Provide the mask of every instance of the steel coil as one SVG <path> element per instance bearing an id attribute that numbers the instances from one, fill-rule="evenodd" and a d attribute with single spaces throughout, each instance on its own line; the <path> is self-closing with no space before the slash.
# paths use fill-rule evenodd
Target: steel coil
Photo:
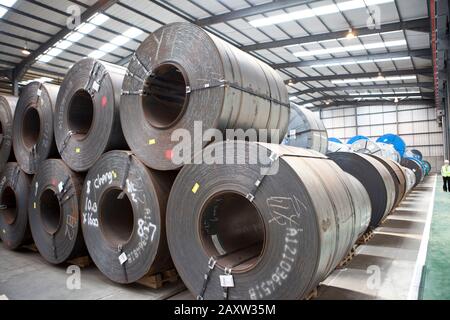
<path id="1" fill-rule="evenodd" d="M 383 219 L 385 217 L 391 212 L 395 203 L 395 185 L 390 173 L 379 161 L 368 155 L 349 152 L 337 152 L 328 154 L 329 157 L 334 161 L 345 171 L 352 175 L 362 183 L 369 195 L 372 209 L 371 216 L 370 227 L 373 228 L 377 227 Z"/>
<path id="2" fill-rule="evenodd" d="M 334 137 L 330 137 L 329 139 L 328 137 L 328 141 L 337 143 L 342 144 L 342 141 L 339 139 Z"/>
<path id="3" fill-rule="evenodd" d="M 23 245 L 28 243 L 31 239 L 28 221 L 28 200 L 31 178 L 21 170 L 17 163 L 8 163 L 0 175 L 0 237 L 6 247 L 11 250 L 16 249 Z"/>
<path id="4" fill-rule="evenodd" d="M 394 183 L 395 189 L 395 193 L 394 208 L 398 206 L 405 196 L 406 192 L 406 179 L 403 171 L 400 165 L 394 161 L 379 156 L 371 155 L 373 157 L 383 164 L 390 173 Z"/>
<path id="5" fill-rule="evenodd" d="M 290 146 L 299 147 L 314 150 L 326 155 L 328 149 L 328 136 L 327 131 L 321 119 L 313 112 L 304 107 L 300 107 L 292 103 L 291 110 L 290 121 L 287 134 L 282 144 Z"/>
<path id="6" fill-rule="evenodd" d="M 363 196 L 358 202 L 359 211 L 354 209 L 356 194 L 349 187 L 352 183 L 344 172 L 332 161 L 315 151 L 279 145 L 230 141 L 207 146 L 204 151 L 204 155 L 215 153 L 235 160 L 234 164 L 192 164 L 184 166 L 175 181 L 169 200 L 167 215 L 167 231 L 169 247 L 175 266 L 188 289 L 199 298 L 210 299 L 223 299 L 224 290 L 221 286 L 220 276 L 231 275 L 235 285 L 226 291 L 227 299 L 298 299 L 303 297 L 327 277 L 347 253 L 363 226 L 364 216 L 356 219 L 355 214 L 363 211 Z M 254 162 L 250 161 L 253 155 L 265 155 Z M 266 170 L 274 167 L 278 168 L 268 176 Z M 272 163 L 261 159 L 272 159 Z"/>
<path id="7" fill-rule="evenodd" d="M 412 170 L 416 177 L 414 186 L 412 187 L 416 187 L 419 183 L 423 181 L 424 177 L 424 172 L 422 167 L 418 160 L 413 158 L 403 158 L 401 162 L 401 165 L 408 168 Z"/>
<path id="8" fill-rule="evenodd" d="M 115 65 L 89 58 L 85 58 L 74 65 L 65 77 L 58 95 L 54 126 L 56 143 L 61 157 L 71 169 L 77 172 L 88 171 L 105 151 L 128 149 L 121 127 L 119 111 L 122 84 L 126 69 Z"/>
<path id="9" fill-rule="evenodd" d="M 416 184 L 416 176 L 414 172 L 410 169 L 405 167 L 401 167 L 404 171 L 406 179 L 406 194 L 407 194 L 413 189 Z"/>
<path id="10" fill-rule="evenodd" d="M 430 174 L 432 167 L 430 163 L 431 162 L 429 162 L 425 160 L 423 162 L 422 160 L 424 167 L 425 165 L 425 174 L 428 176 Z"/>
<path id="11" fill-rule="evenodd" d="M 0 171 L 1 173 L 8 162 L 12 162 L 15 160 L 14 153 L 12 150 L 13 119 L 17 102 L 17 98 L 13 96 L 0 96 Z"/>
<path id="12" fill-rule="evenodd" d="M 32 82 L 23 88 L 17 104 L 13 122 L 13 144 L 15 156 L 22 170 L 29 174 L 34 174 L 42 162 L 48 158 L 54 156 L 59 156 L 55 145 L 54 138 L 53 118 L 59 86 L 46 83 Z"/>
<path id="13" fill-rule="evenodd" d="M 184 163 L 172 162 L 173 150 L 179 141 L 172 141 L 171 136 L 176 129 L 183 129 L 190 133 L 191 151 L 195 145 L 206 146 L 212 139 L 202 140 L 200 129 L 206 130 L 212 128 L 218 129 L 223 132 L 227 129 L 279 129 L 279 135 L 274 142 L 279 143 L 286 134 L 289 118 L 289 96 L 285 85 L 278 73 L 266 64 L 246 53 L 241 51 L 197 26 L 189 23 L 174 23 L 162 27 L 150 35 L 140 46 L 131 60 L 124 80 L 121 104 L 121 120 L 126 139 L 131 149 L 147 166 L 161 170 L 171 170 L 180 168 Z"/>
<path id="14" fill-rule="evenodd" d="M 165 270 L 171 267 L 171 262 L 165 232 L 165 212 L 168 195 L 175 176 L 175 172 L 159 172 L 147 169 L 132 153 L 125 151 L 112 151 L 103 155 L 100 159 L 90 170 L 86 176 L 81 198 L 81 203 L 83 212 L 82 223 L 83 236 L 90 255 L 101 272 L 113 281 L 120 283 L 133 283 L 147 274 Z"/>
<path id="15" fill-rule="evenodd" d="M 406 149 L 406 145 L 404 141 L 400 136 L 392 134 L 386 134 L 377 139 L 377 142 L 379 142 L 393 145 L 395 149 L 400 155 L 402 158 L 404 154 Z"/>
<path id="16" fill-rule="evenodd" d="M 351 145 L 356 142 L 360 140 L 371 140 L 368 137 L 360 135 L 357 135 L 353 137 L 348 140 L 347 143 L 349 145 Z"/>
<path id="17" fill-rule="evenodd" d="M 379 145 L 375 142 L 371 140 L 361 139 L 359 139 L 351 144 L 351 150 L 355 152 L 360 153 L 372 155 L 382 156 L 382 151 Z"/>
<path id="18" fill-rule="evenodd" d="M 349 145 L 345 144 L 337 143 L 333 141 L 329 141 L 328 144 L 328 153 L 339 152 L 347 152 L 351 150 Z"/>
<path id="19" fill-rule="evenodd" d="M 59 264 L 73 258 L 79 257 L 86 253 L 80 225 L 80 210 L 79 205 L 80 196 L 83 180 L 82 176 L 75 174 L 62 160 L 48 159 L 42 163 L 37 173 L 34 177 L 31 186 L 31 192 L 28 204 L 29 220 L 31 232 L 36 246 L 43 258 L 47 261 L 53 264 Z"/>
<path id="20" fill-rule="evenodd" d="M 377 142 L 377 143 L 381 149 L 381 153 L 382 157 L 386 158 L 395 162 L 400 163 L 401 159 L 401 157 L 397 150 L 396 151 L 393 145 L 379 142 Z"/>

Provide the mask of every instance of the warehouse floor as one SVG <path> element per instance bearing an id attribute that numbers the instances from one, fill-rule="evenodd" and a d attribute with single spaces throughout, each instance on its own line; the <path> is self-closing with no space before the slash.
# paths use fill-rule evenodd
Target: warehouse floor
<path id="1" fill-rule="evenodd" d="M 376 230 L 375 235 L 368 244 L 359 246 L 355 257 L 347 266 L 332 273 L 319 289 L 318 299 L 406 299 L 417 296 L 420 273 L 417 263 L 423 235 L 426 230 L 427 218 L 431 215 L 436 177 L 429 177 L 419 187 L 414 190 L 395 212 Z M 81 270 L 81 290 L 68 290 L 66 283 L 70 275 L 66 273 L 66 267 L 48 265 L 38 254 L 24 250 L 20 252 L 8 252 L 0 244 L 0 296 L 5 295 L 10 299 L 147 299 L 194 299 L 185 289 L 182 283 L 170 284 L 159 290 L 153 290 L 140 285 L 123 286 L 112 283 L 93 266 Z"/>

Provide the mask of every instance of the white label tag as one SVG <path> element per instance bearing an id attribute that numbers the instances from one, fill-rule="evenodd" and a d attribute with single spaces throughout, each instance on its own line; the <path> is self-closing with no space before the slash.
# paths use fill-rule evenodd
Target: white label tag
<path id="1" fill-rule="evenodd" d="M 42 91 L 43 90 L 39 89 L 37 91 L 37 96 L 40 97 L 41 97 Z"/>
<path id="2" fill-rule="evenodd" d="M 60 193 L 62 192 L 63 188 L 63 182 L 60 182 L 58 185 L 58 189 Z"/>
<path id="3" fill-rule="evenodd" d="M 95 81 L 94 80 L 92 87 L 92 89 L 96 92 L 98 92 L 100 87 L 98 83 Z"/>
<path id="4" fill-rule="evenodd" d="M 128 259 L 126 253 L 122 253 L 119 257 L 119 261 L 122 266 Z"/>
<path id="5" fill-rule="evenodd" d="M 296 138 L 296 134 L 297 134 L 296 130 L 290 130 L 289 134 L 291 138 L 295 139 Z"/>
<path id="6" fill-rule="evenodd" d="M 232 275 L 220 275 L 220 280 L 221 286 L 225 288 L 234 287 L 234 279 Z"/>

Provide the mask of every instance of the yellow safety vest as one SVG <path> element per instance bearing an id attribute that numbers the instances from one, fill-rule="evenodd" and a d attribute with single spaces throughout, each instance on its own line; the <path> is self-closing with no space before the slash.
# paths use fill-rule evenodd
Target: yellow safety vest
<path id="1" fill-rule="evenodd" d="M 450 177 L 450 165 L 444 165 L 441 170 L 441 173 L 443 177 Z"/>

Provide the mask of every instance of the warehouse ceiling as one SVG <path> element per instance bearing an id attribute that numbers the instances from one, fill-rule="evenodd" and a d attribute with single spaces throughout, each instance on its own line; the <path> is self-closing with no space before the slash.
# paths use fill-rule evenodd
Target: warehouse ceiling
<path id="1" fill-rule="evenodd" d="M 427 0 L 329 0 L 323 1 L 293 0 L 275 1 L 253 0 L 123 0 L 117 1 L 69 0 L 0 0 L 0 92 L 11 92 L 14 79 L 22 85 L 34 79 L 59 83 L 70 66 L 85 56 L 95 57 L 111 63 L 126 65 L 134 51 L 149 34 L 165 24 L 180 21 L 188 21 L 204 27 L 209 31 L 276 68 L 286 82 L 293 102 L 310 107 L 322 107 L 373 102 L 434 101 L 432 62 L 431 58 L 429 9 Z M 81 15 L 75 25 L 73 15 Z"/>

